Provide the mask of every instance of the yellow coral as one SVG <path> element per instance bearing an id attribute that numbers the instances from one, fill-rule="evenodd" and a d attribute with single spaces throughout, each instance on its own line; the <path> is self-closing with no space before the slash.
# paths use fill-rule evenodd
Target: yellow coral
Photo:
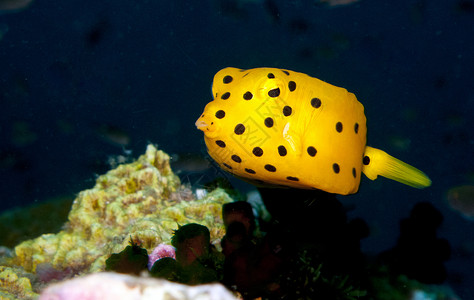
<path id="1" fill-rule="evenodd" d="M 132 163 L 122 165 L 97 178 L 94 188 L 80 192 L 74 202 L 64 230 L 56 234 L 46 234 L 35 239 L 26 241 L 15 247 L 15 256 L 9 263 L 23 267 L 27 272 L 35 272 L 38 263 L 49 262 L 56 269 L 61 270 L 68 268 L 84 272 L 94 272 L 104 270 L 105 260 L 111 253 L 121 251 L 128 243 L 130 236 L 149 251 L 160 243 L 169 243 L 174 230 L 178 229 L 178 225 L 194 222 L 207 226 L 211 233 L 214 242 L 224 235 L 221 217 L 221 206 L 232 200 L 223 190 L 217 189 L 202 199 L 186 199 L 189 201 L 181 201 L 172 195 L 182 187 L 178 178 L 171 170 L 167 154 L 149 144 L 145 154 Z"/>
<path id="2" fill-rule="evenodd" d="M 0 266 L 0 299 L 32 299 L 38 296 L 33 290 L 31 284 L 30 279 L 25 276 L 23 276 L 23 272 L 17 268 L 6 267 Z"/>

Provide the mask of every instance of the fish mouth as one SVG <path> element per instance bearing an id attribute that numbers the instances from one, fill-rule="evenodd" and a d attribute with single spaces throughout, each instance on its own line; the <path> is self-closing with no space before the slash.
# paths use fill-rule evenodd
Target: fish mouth
<path id="1" fill-rule="evenodd" d="M 204 121 L 200 119 L 199 119 L 195 122 L 195 127 L 196 125 L 197 129 L 202 130 L 204 131 L 206 127 L 210 126 Z"/>

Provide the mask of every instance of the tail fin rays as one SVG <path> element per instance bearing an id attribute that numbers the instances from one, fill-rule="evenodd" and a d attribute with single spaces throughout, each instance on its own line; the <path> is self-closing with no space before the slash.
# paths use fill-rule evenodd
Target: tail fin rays
<path id="1" fill-rule="evenodd" d="M 427 175 L 418 169 L 403 162 L 381 150 L 367 146 L 364 155 L 369 158 L 364 158 L 363 172 L 369 179 L 374 180 L 376 179 L 378 175 L 397 181 L 415 188 L 424 188 L 431 185 L 431 181 Z"/>

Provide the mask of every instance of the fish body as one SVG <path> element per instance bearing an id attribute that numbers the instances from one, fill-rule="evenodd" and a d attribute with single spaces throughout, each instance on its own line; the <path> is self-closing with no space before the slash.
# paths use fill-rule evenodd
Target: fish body
<path id="1" fill-rule="evenodd" d="M 308 189 L 318 189 L 337 194 L 351 194 L 358 191 L 362 172 L 372 179 L 382 175 L 416 187 L 428 186 L 431 182 L 424 173 L 392 157 L 380 150 L 366 146 L 367 129 L 364 108 L 353 93 L 302 73 L 276 68 L 260 68 L 245 70 L 234 68 L 225 68 L 217 73 L 214 77 L 212 89 L 214 100 L 207 104 L 203 113 L 196 122 L 197 128 L 203 131 L 207 149 L 210 155 L 224 170 L 253 183 Z"/>

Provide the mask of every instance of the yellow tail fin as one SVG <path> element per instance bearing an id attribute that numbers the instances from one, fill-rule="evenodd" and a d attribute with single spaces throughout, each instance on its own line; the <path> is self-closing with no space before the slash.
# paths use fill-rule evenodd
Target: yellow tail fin
<path id="1" fill-rule="evenodd" d="M 424 188 L 431 185 L 431 181 L 428 176 L 421 171 L 391 156 L 384 151 L 367 146 L 365 150 L 363 168 L 363 172 L 369 179 L 374 180 L 376 179 L 378 175 L 391 179 L 416 188 Z"/>

